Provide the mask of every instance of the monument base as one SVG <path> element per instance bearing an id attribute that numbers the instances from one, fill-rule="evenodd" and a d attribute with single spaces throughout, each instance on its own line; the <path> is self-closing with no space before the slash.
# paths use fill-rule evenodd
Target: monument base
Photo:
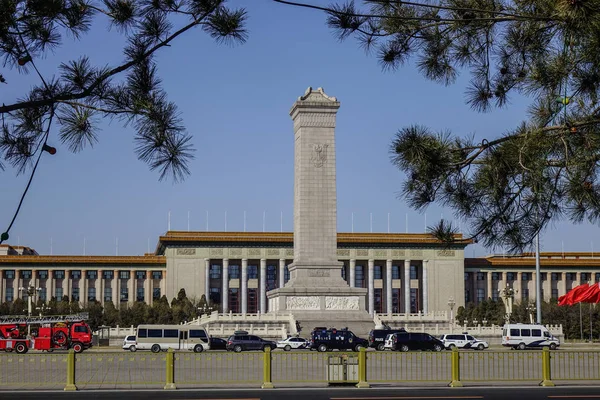
<path id="1" fill-rule="evenodd" d="M 287 285 L 283 288 L 275 289 L 267 292 L 269 307 L 269 313 L 292 313 L 295 319 L 302 327 L 302 336 L 307 337 L 315 327 L 334 327 L 340 329 L 347 327 L 358 336 L 365 337 L 375 326 L 373 318 L 366 310 L 365 303 L 367 289 L 361 288 L 351 288 L 347 284 L 343 287 L 335 286 L 325 287 L 321 285 L 329 283 L 329 279 L 321 278 L 319 287 L 291 287 Z"/>

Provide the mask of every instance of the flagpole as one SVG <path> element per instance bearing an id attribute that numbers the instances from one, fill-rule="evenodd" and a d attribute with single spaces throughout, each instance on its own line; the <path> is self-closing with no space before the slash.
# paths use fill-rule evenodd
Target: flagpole
<path id="1" fill-rule="evenodd" d="M 537 324 L 542 324 L 541 297 L 541 283 L 542 285 L 541 276 L 540 258 L 539 247 L 539 233 L 538 233 L 535 240 L 536 242 L 536 320 Z"/>

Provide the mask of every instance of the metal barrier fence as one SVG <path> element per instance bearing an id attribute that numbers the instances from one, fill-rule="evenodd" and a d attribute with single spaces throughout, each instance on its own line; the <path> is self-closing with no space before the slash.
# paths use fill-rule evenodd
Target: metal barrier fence
<path id="1" fill-rule="evenodd" d="M 550 351 L 545 347 L 542 351 L 459 351 L 455 349 L 450 352 L 368 352 L 363 349 L 359 352 L 316 352 L 306 351 L 290 352 L 276 351 L 231 353 L 227 352 L 191 353 L 187 352 L 145 353 L 90 352 L 76 354 L 71 350 L 67 353 L 0 354 L 0 389 L 40 388 L 70 390 L 103 388 L 165 388 L 229 385 L 258 386 L 265 388 L 289 384 L 317 384 L 350 383 L 362 388 L 378 383 L 403 383 L 436 382 L 455 387 L 471 382 L 536 382 L 544 386 L 554 386 L 553 380 L 566 381 L 583 380 L 600 381 L 600 351 Z"/>

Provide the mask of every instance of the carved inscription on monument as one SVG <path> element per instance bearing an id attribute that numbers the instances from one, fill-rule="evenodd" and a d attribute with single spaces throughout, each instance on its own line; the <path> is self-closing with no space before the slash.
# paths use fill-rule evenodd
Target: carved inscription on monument
<path id="1" fill-rule="evenodd" d="M 311 161 L 316 168 L 321 168 L 327 161 L 327 152 L 328 144 L 312 144 L 312 148 Z"/>
<path id="2" fill-rule="evenodd" d="M 377 257 L 386 257 L 387 255 L 387 250 L 375 250 L 374 252 L 374 256 Z"/>
<path id="3" fill-rule="evenodd" d="M 241 256 L 242 254 L 242 249 L 240 248 L 231 248 L 233 249 L 229 249 L 229 255 L 232 256 Z"/>
<path id="4" fill-rule="evenodd" d="M 280 254 L 280 250 L 278 249 L 268 249 L 267 252 L 267 256 L 279 256 Z"/>
<path id="5" fill-rule="evenodd" d="M 315 296 L 290 296 L 286 298 L 286 310 L 319 310 L 320 306 L 319 297 Z"/>
<path id="6" fill-rule="evenodd" d="M 419 257 L 423 256 L 423 250 L 411 250 L 410 253 L 411 256 L 415 256 Z"/>
<path id="7" fill-rule="evenodd" d="M 364 256 L 364 257 L 368 256 L 368 250 L 364 249 L 358 249 L 357 251 L 356 249 L 357 256 Z"/>
<path id="8" fill-rule="evenodd" d="M 325 301 L 325 308 L 328 310 L 359 310 L 359 298 L 356 296 L 341 297 L 339 296 L 326 296 Z"/>
<path id="9" fill-rule="evenodd" d="M 285 255 L 289 257 L 293 257 L 294 255 L 294 250 L 292 249 L 286 249 L 285 254 Z"/>
<path id="10" fill-rule="evenodd" d="M 455 255 L 455 250 L 451 250 L 445 249 L 443 250 L 438 250 L 437 252 L 437 256 L 442 257 L 454 257 Z"/>
<path id="11" fill-rule="evenodd" d="M 195 255 L 196 253 L 196 249 L 194 248 L 178 248 L 177 251 L 177 255 Z"/>
<path id="12" fill-rule="evenodd" d="M 403 250 L 392 250 L 392 257 L 396 258 L 398 257 L 405 256 L 405 251 Z"/>
<path id="13" fill-rule="evenodd" d="M 349 257 L 350 255 L 350 250 L 348 249 L 338 249 L 337 251 L 337 255 L 343 257 Z"/>
<path id="14" fill-rule="evenodd" d="M 249 256 L 256 256 L 260 257 L 261 255 L 261 249 L 254 248 L 250 248 L 248 251 Z"/>
<path id="15" fill-rule="evenodd" d="M 330 271 L 328 270 L 310 269 L 312 270 L 308 270 L 307 275 L 310 277 L 330 277 Z"/>
<path id="16" fill-rule="evenodd" d="M 221 248 L 212 248 L 214 249 L 210 249 L 210 256 L 223 256 L 223 249 Z"/>

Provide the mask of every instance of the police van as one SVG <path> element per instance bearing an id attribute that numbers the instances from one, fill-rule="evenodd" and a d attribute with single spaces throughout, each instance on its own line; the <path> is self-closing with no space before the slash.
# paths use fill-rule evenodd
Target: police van
<path id="1" fill-rule="evenodd" d="M 560 344 L 559 339 L 553 336 L 545 326 L 537 324 L 505 324 L 503 328 L 502 341 L 502 346 L 511 347 L 515 349 L 524 350 L 527 348 L 536 347 L 543 347 L 548 346 L 551 350 L 555 350 Z"/>

